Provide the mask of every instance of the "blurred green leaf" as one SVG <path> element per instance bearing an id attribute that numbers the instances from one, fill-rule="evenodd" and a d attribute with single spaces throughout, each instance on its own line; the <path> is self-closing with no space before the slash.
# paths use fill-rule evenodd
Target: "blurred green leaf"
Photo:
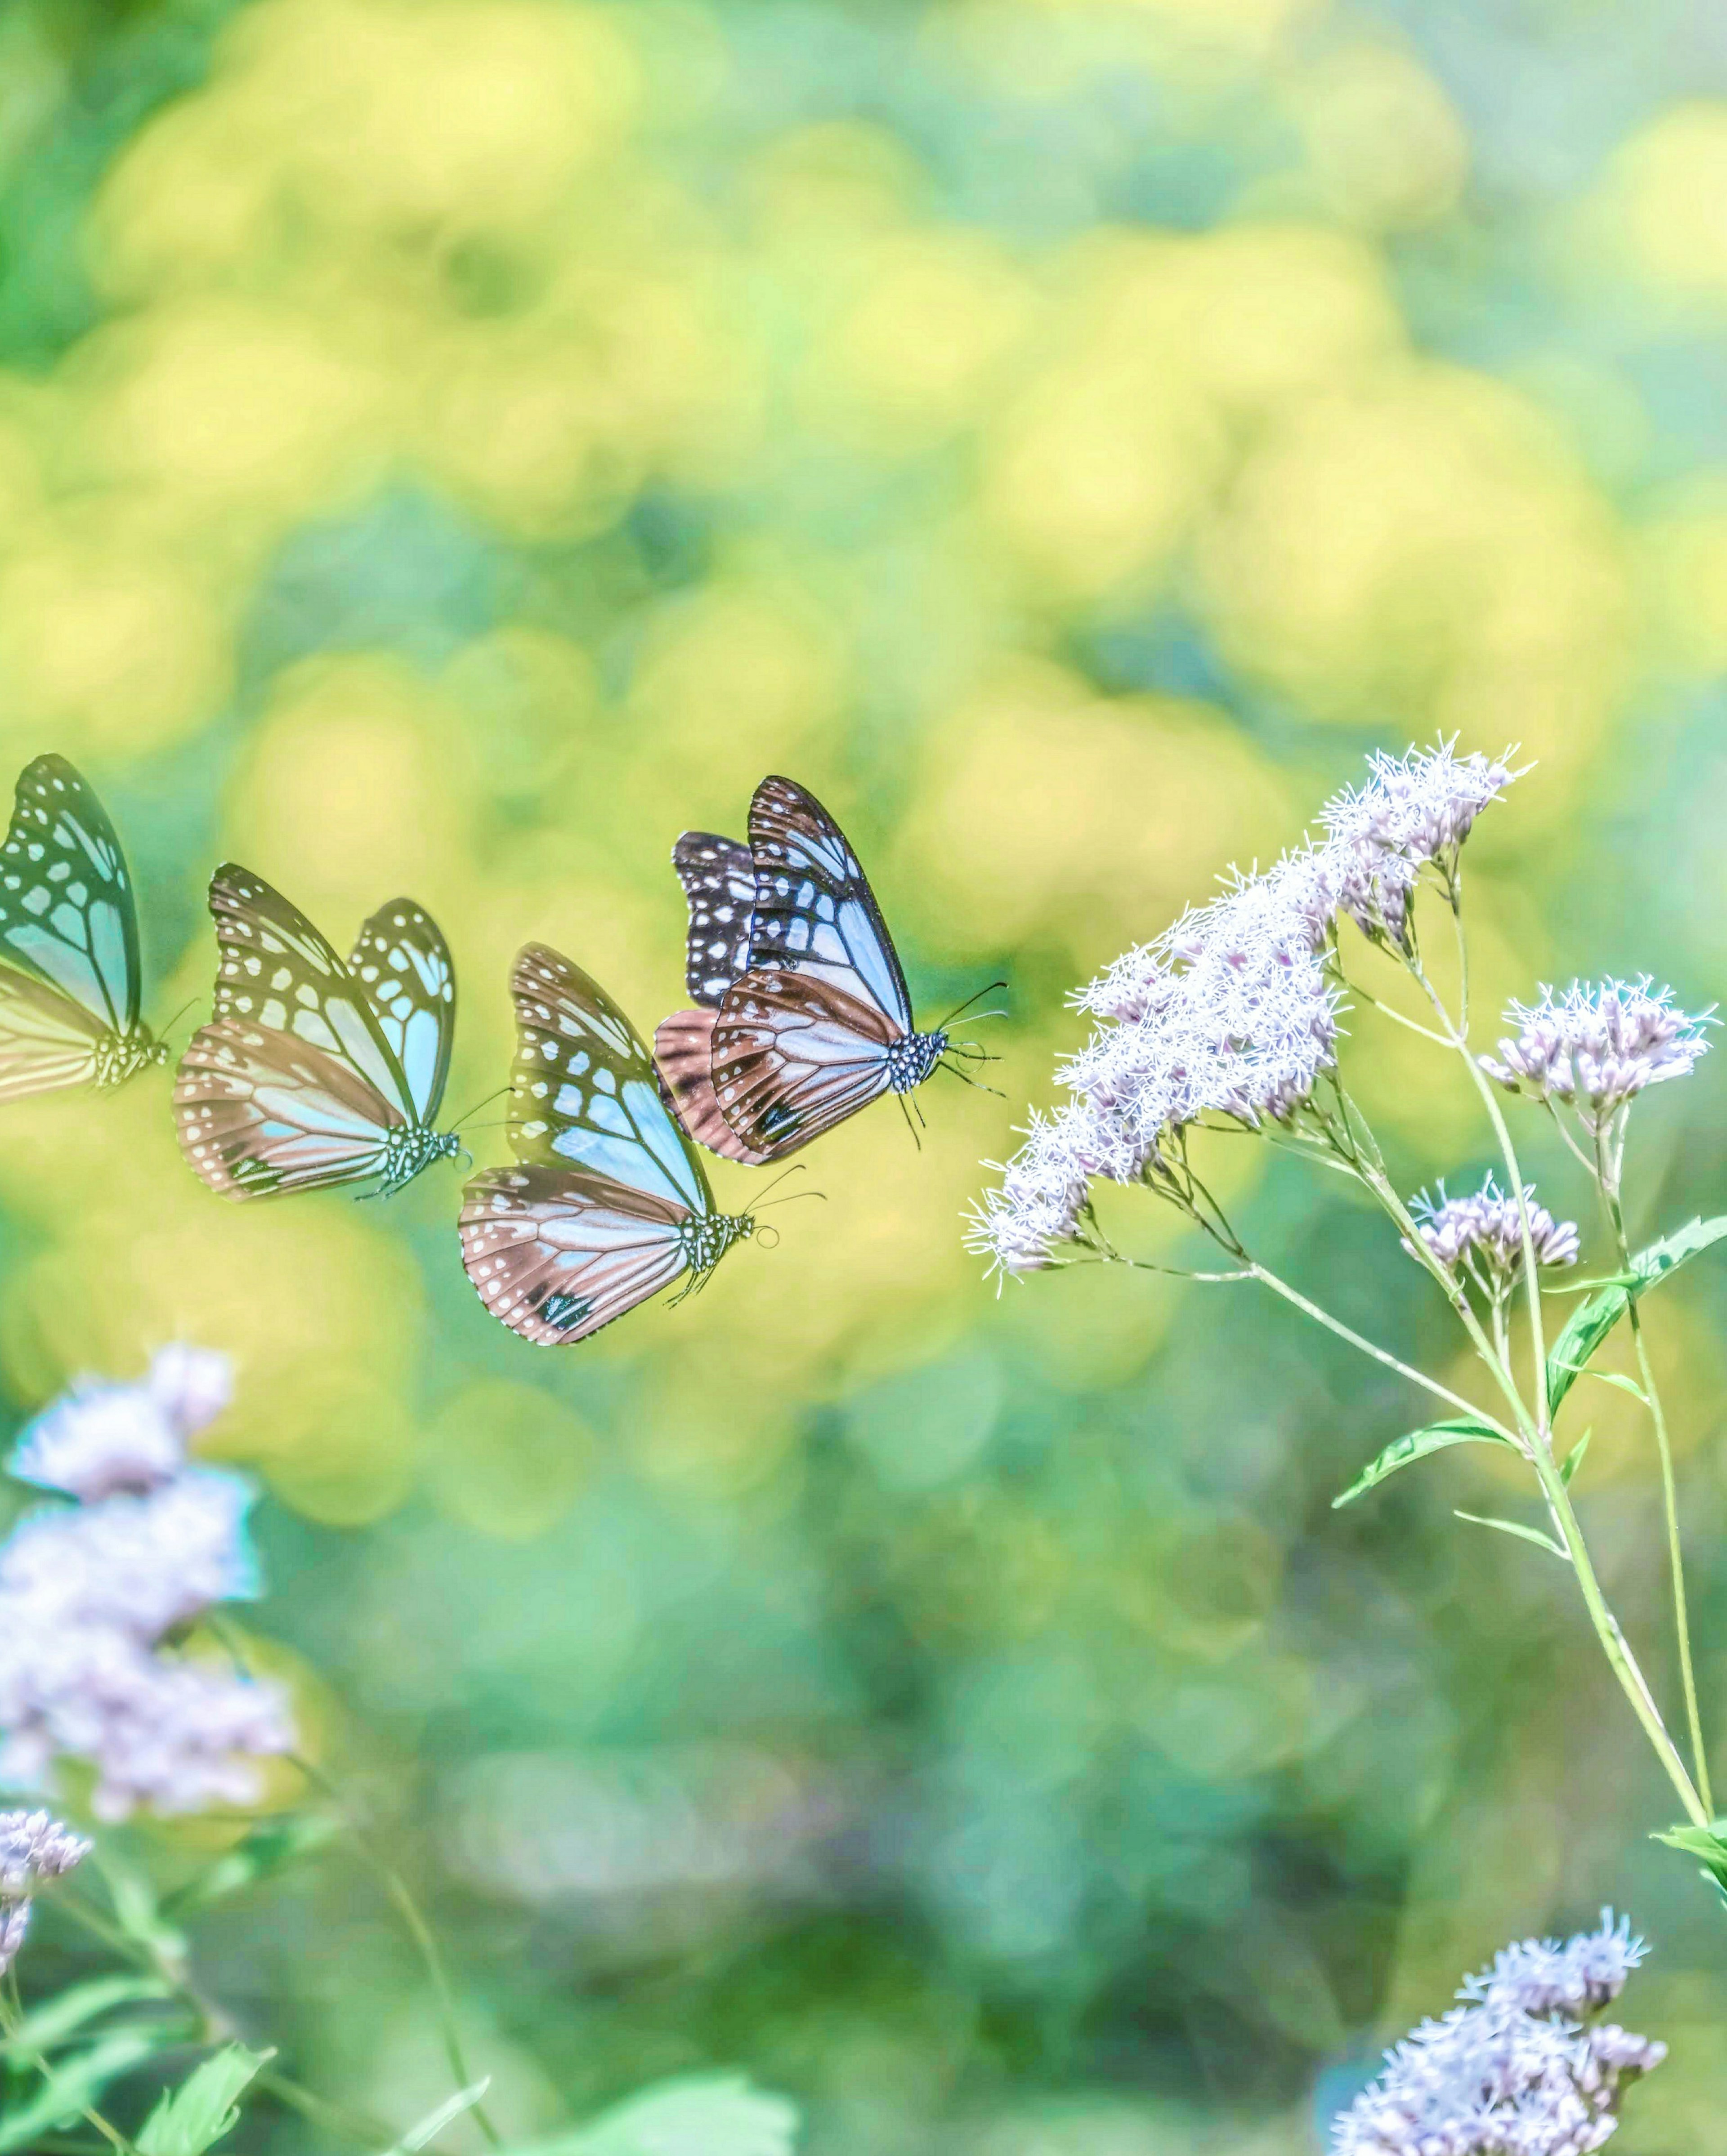
<path id="1" fill-rule="evenodd" d="M 1727 1900 L 1727 1819 L 1717 1818 L 1709 1829 L 1684 1825 L 1653 1835 L 1654 1840 L 1700 1860 L 1705 1876 L 1711 1880 L 1724 1900 Z"/>
<path id="2" fill-rule="evenodd" d="M 111 2082 L 140 2064 L 157 2049 L 161 2040 L 158 2031 L 139 2029 L 117 2032 L 74 2056 L 57 2061 L 44 2072 L 43 2086 L 28 2102 L 0 2113 L 0 2156 L 29 2148 L 39 2135 L 77 2118 Z"/>
<path id="3" fill-rule="evenodd" d="M 260 1825 L 220 1857 L 208 1871 L 164 1899 L 161 1906 L 162 1917 L 176 1919 L 247 1891 L 325 1846 L 341 1832 L 337 1823 L 325 1815 L 309 1814 Z"/>
<path id="4" fill-rule="evenodd" d="M 1464 1521 L 1500 1531 L 1535 1545 L 1565 1562 L 1570 1563 L 1569 1553 L 1560 1543 L 1541 1530 L 1495 1517 L 1477 1515 L 1457 1509 L 1453 1517 Z"/>
<path id="5" fill-rule="evenodd" d="M 232 2044 L 202 2063 L 177 2091 L 165 2092 L 136 2138 L 140 2156 L 200 2156 L 230 2131 L 239 2119 L 239 2098 L 273 2053 L 255 2053 Z"/>
<path id="6" fill-rule="evenodd" d="M 1348 1488 L 1333 1500 L 1333 1509 L 1342 1507 L 1407 1465 L 1437 1450 L 1466 1443 L 1490 1443 L 1509 1447 L 1509 1440 L 1483 1421 L 1461 1416 L 1431 1424 L 1401 1436 L 1380 1452 Z"/>
<path id="7" fill-rule="evenodd" d="M 722 2075 L 681 2078 L 663 2083 L 630 2098 L 578 2132 L 513 2152 L 513 2156 L 791 2156 L 799 2122 L 798 2109 L 789 2099 L 754 2089 L 743 2075 Z"/>
<path id="8" fill-rule="evenodd" d="M 1592 1425 L 1586 1428 L 1560 1465 L 1560 1471 L 1561 1480 L 1569 1487 L 1582 1465 L 1592 1435 Z"/>
<path id="9" fill-rule="evenodd" d="M 153 1887 L 146 1876 L 118 1860 L 111 1848 L 100 1848 L 95 1860 L 112 1897 L 116 1919 L 123 1933 L 157 1956 L 178 1964 L 186 1960 L 189 1947 L 183 1933 L 163 1918 Z"/>
<path id="10" fill-rule="evenodd" d="M 386 2156 L 410 2156 L 427 2145 L 448 2125 L 481 2102 L 491 2087 L 491 2076 L 486 2076 L 459 2092 L 415 2124 L 386 2153 Z"/>
<path id="11" fill-rule="evenodd" d="M 1555 1411 L 1629 1306 L 1632 1300 L 1662 1281 L 1686 1260 L 1727 1237 L 1727 1215 L 1707 1219 L 1695 1219 L 1670 1236 L 1659 1240 L 1632 1257 L 1629 1282 L 1617 1281 L 1606 1286 L 1574 1312 L 1550 1353 L 1546 1367 L 1550 1409 Z"/>
<path id="12" fill-rule="evenodd" d="M 162 1999 L 171 1996 L 167 1986 L 154 1978 L 121 1975 L 97 1979 L 73 1986 L 27 2013 L 11 2035 L 0 2041 L 0 2057 L 23 2058 L 50 2053 L 88 2025 L 115 2007 L 148 1999 Z"/>

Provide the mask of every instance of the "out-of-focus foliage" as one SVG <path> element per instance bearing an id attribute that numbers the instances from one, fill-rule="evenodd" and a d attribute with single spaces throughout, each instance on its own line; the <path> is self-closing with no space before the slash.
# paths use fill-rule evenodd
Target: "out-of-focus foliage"
<path id="1" fill-rule="evenodd" d="M 1722 1933 L 1676 1861 L 1642 1840 L 1667 1812 L 1555 1567 L 1451 1519 L 1495 1484 L 1493 1455 L 1462 1448 L 1338 1515 L 1329 1500 L 1416 1413 L 1394 1382 L 1245 1294 L 1085 1270 L 992 1296 L 959 1250 L 959 1209 L 1077 1027 L 1061 993 L 1241 860 L 1282 845 L 1365 747 L 1450 732 L 1539 762 L 1470 844 L 1481 1006 L 1571 970 L 1658 968 L 1694 1007 L 1726 974 L 1727 42 L 1704 2 L 904 0 L 14 0 L 0 15 L 0 762 L 56 748 L 86 766 L 121 824 L 143 889 L 154 1019 L 208 991 L 203 880 L 229 853 L 281 884 L 337 937 L 400 888 L 445 925 L 462 981 L 453 1105 L 482 1100 L 506 1073 L 508 959 L 530 935 L 568 948 L 649 1025 L 680 999 L 681 910 L 666 850 L 686 824 L 736 829 L 757 778 L 789 769 L 831 801 L 874 870 L 926 1014 L 1005 976 L 1000 1100 L 935 1081 L 921 1152 L 884 1107 L 824 1143 L 777 1252 L 748 1248 L 677 1314 L 650 1310 L 574 1353 L 536 1353 L 490 1322 L 460 1272 L 448 1169 L 386 1206 L 220 1207 L 178 1162 L 162 1081 L 5 1111 L 0 1372 L 19 1415 L 82 1367 L 125 1374 L 177 1333 L 234 1351 L 242 1390 L 220 1448 L 265 1475 L 271 1599 L 255 1620 L 329 1765 L 363 1788 L 437 1908 L 498 2115 L 544 2134 L 656 2076 L 735 2065 L 807 2104 L 815 2156 L 1123 2156 L 1301 2151 L 1375 2051 L 1507 1936 L 1625 1902 L 1657 1942 L 1642 2013 L 1673 2054 L 1617 2146 L 1705 2146 L 1721 2116 Z M 420 1981 L 384 1910 L 336 1856 L 202 1921 L 212 1984 L 319 2084 L 410 2118 L 446 2093 Z M 1250 1232 L 1359 1326 L 1418 1352 L 1438 1341 L 1420 1280 L 1355 1209 L 1242 1147 L 1233 1194 Z M 1651 1321 L 1677 1399 L 1710 1699 L 1726 1696 L 1719 1270 L 1704 1260 Z M 1582 1499 L 1632 1624 L 1654 1640 L 1652 1460 L 1632 1402 L 1604 1389 Z M 1412 1037 L 1355 1021 L 1408 1184 L 1482 1163 L 1484 1133 Z M 1643 1117 L 1640 1234 L 1722 1204 L 1721 1091 L 1713 1072 Z M 467 1123 L 481 1161 L 501 1156 L 496 1103 Z M 261 2109 L 242 2131 L 315 2146 Z"/>

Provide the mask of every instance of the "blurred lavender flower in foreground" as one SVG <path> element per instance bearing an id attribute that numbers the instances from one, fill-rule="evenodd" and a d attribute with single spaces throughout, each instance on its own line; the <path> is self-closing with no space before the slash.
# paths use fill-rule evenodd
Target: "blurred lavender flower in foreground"
<path id="1" fill-rule="evenodd" d="M 97 1771 L 93 1806 L 99 1817 L 121 1818 L 142 1802 L 169 1813 L 254 1799 L 259 1784 L 250 1760 L 291 1749 L 295 1736 L 276 1688 L 167 1649 L 163 1643 L 219 1602 L 254 1595 L 258 1579 L 244 1523 L 254 1492 L 242 1476 L 188 1464 L 184 1444 L 226 1406 L 232 1386 L 227 1358 L 180 1345 L 159 1353 L 144 1381 L 132 1385 L 80 1383 L 39 1415 L 20 1438 L 11 1466 L 13 1475 L 83 1502 L 43 1507 L 25 1517 L 0 1549 L 0 1784 L 38 1786 L 59 1756 L 89 1760 Z"/>
<path id="2" fill-rule="evenodd" d="M 1550 1105 L 1558 1101 L 1573 1108 L 1586 1131 L 1594 1135 L 1625 1105 L 1648 1086 L 1689 1074 L 1709 1045 L 1702 1033 L 1710 1014 L 1688 1014 L 1674 1008 L 1669 988 L 1656 988 L 1647 975 L 1632 982 L 1575 983 L 1559 998 L 1548 988 L 1534 1004 L 1510 1004 L 1505 1022 L 1519 1029 L 1516 1040 L 1502 1039 L 1498 1058 L 1482 1056 L 1482 1068 L 1507 1089 Z"/>
<path id="3" fill-rule="evenodd" d="M 1516 774 L 1479 753 L 1460 758 L 1445 744 L 1400 758 L 1375 755 L 1366 784 L 1336 797 L 1323 811 L 1325 841 L 1287 853 L 1267 872 L 1237 877 L 1220 899 L 1190 911 L 1157 941 L 1125 953 L 1073 1000 L 1105 1022 L 1057 1075 L 1077 1099 L 1054 1117 L 1034 1116 L 1020 1153 L 996 1168 L 1003 1180 L 971 1211 L 966 1242 L 1000 1273 L 1021 1275 L 1051 1264 L 1055 1246 L 1078 1236 L 1092 1178 L 1180 1189 L 1169 1171 L 1188 1127 L 1209 1114 L 1250 1129 L 1296 1123 L 1334 1060 L 1343 983 L 1335 959 L 1336 921 L 1346 914 L 1377 941 L 1408 941 L 1408 896 L 1425 866 L 1453 888 L 1460 847 L 1477 817 Z"/>
<path id="4" fill-rule="evenodd" d="M 32 1893 L 39 1884 L 69 1872 L 88 1853 L 90 1845 L 62 1826 L 45 1811 L 28 1812 L 16 1810 L 0 1812 L 0 1975 L 5 1974 L 23 1943 L 29 1922 Z"/>
<path id="5" fill-rule="evenodd" d="M 1422 1193 L 1409 1203 L 1424 1246 L 1448 1270 L 1466 1264 L 1484 1274 L 1491 1283 L 1505 1283 L 1519 1275 L 1523 1265 L 1522 1224 L 1517 1199 L 1503 1192 L 1489 1173 L 1479 1191 L 1462 1198 L 1447 1198 L 1442 1183 L 1436 1200 Z M 1536 1199 L 1533 1185 L 1524 1190 L 1536 1264 L 1545 1267 L 1565 1267 L 1576 1263 L 1581 1248 L 1579 1232 L 1575 1223 L 1557 1221 Z"/>
<path id="6" fill-rule="evenodd" d="M 1605 1910 L 1600 1928 L 1565 1943 L 1529 1940 L 1503 1949 L 1489 1969 L 1466 1980 L 1457 1995 L 1462 2003 L 1439 2020 L 1427 2020 L 1386 2055 L 1385 2071 L 1333 2124 L 1333 2156 L 1583 2156 L 1602 2147 L 1616 2130 L 1618 2102 L 1626 2085 L 1665 2058 L 1665 2045 L 1591 2019 L 1615 1998 L 1644 1955 L 1645 1945 Z"/>

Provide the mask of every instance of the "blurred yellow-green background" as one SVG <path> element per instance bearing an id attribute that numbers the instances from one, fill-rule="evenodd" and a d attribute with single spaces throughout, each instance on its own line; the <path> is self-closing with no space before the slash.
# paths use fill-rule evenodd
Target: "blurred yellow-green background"
<path id="1" fill-rule="evenodd" d="M 1251 1295 L 1084 1270 L 993 1294 L 959 1245 L 959 1212 L 1080 1030 L 1064 993 L 1239 861 L 1275 854 L 1370 748 L 1447 735 L 1537 764 L 1470 844 L 1482 998 L 1601 969 L 1654 970 L 1697 1007 L 1727 980 L 1727 18 L 1706 0 L 7 0 L 0 13 L 0 764 L 57 749 L 87 769 L 120 824 L 143 891 L 151 1015 L 185 1039 L 213 972 L 203 881 L 230 855 L 280 884 L 338 940 L 399 889 L 437 914 L 461 982 L 453 1108 L 504 1080 L 510 956 L 530 936 L 568 949 L 649 1028 L 681 1000 L 682 907 L 666 856 L 686 824 L 736 830 L 763 772 L 795 773 L 846 822 L 933 1017 L 998 973 L 1010 983 L 997 1099 L 934 1081 L 922 1152 L 882 1106 L 809 1156 L 826 1204 L 794 1206 L 681 1311 L 650 1308 L 577 1352 L 534 1351 L 490 1322 L 460 1273 L 447 1166 L 388 1205 L 220 1206 L 181 1165 L 160 1072 L 116 1096 L 11 1107 L 0 1135 L 0 1380 L 18 1418 L 81 1368 L 127 1375 L 175 1334 L 233 1349 L 242 1391 L 218 1447 L 260 1473 L 270 1598 L 252 1614 L 332 1765 L 368 1791 L 434 1906 L 501 2116 L 531 2129 L 683 2066 L 735 2063 L 806 2105 L 810 2156 L 1298 2156 L 1392 2036 L 1507 1938 L 1627 1905 L 1657 1947 L 1624 2011 L 1673 2048 L 1615 2143 L 1630 2156 L 1710 2146 L 1726 2101 L 1727 1918 L 1648 1835 L 1668 1807 L 1555 1567 L 1452 1519 L 1495 1486 L 1482 1463 L 1452 1454 L 1342 1516 L 1329 1498 L 1413 1414 L 1395 1382 Z M 407 2118 L 444 2092 L 424 1989 L 384 1909 L 335 1857 L 199 1934 L 210 1984 L 313 2082 Z M 1255 1243 L 1366 1331 L 1431 1361 L 1452 1353 L 1419 1277 L 1361 1210 L 1244 1145 L 1235 1187 Z M 1651 1320 L 1673 1376 L 1709 1701 L 1727 1709 L 1721 1270 L 1706 1260 Z M 1359 1019 L 1351 1053 L 1408 1186 L 1485 1165 L 1485 1131 L 1419 1043 Z M 1604 1394 L 1582 1506 L 1628 1624 L 1661 1667 L 1654 1480 L 1629 1401 Z M 1727 1173 L 1718 1072 L 1639 1111 L 1637 1226 L 1720 1207 Z M 481 1163 L 504 1157 L 495 1102 L 467 1130 Z M 1555 1211 L 1585 1198 L 1536 1147 Z M 271 2149 L 321 2146 L 284 2118 Z"/>

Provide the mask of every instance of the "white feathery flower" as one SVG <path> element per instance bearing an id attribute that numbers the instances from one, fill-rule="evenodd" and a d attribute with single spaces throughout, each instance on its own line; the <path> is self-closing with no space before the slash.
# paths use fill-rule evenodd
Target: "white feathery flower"
<path id="1" fill-rule="evenodd" d="M 1421 2025 L 1385 2055 L 1385 2070 L 1333 2124 L 1333 2156 L 1589 2156 L 1615 2133 L 1620 2097 L 1630 2080 L 1662 2062 L 1666 2046 L 1587 2019 L 1614 1996 L 1643 1954 L 1642 1943 L 1604 1911 L 1601 1929 L 1566 1943 L 1528 1941 L 1503 1950 L 1489 1969 L 1467 1980 L 1457 1996 L 1464 2004 Z"/>
<path id="2" fill-rule="evenodd" d="M 86 1502 L 41 1507 L 24 1517 L 0 1548 L 0 1785 L 37 1786 L 61 1757 L 87 1760 L 96 1771 L 94 1804 L 100 1816 L 121 1818 L 142 1802 L 169 1813 L 254 1799 L 259 1785 L 252 1759 L 290 1750 L 296 1739 L 279 1688 L 183 1656 L 167 1643 L 216 1604 L 256 1594 L 259 1580 L 245 1523 L 255 1492 L 243 1476 L 185 1464 L 182 1441 L 226 1403 L 226 1361 L 178 1348 L 164 1352 L 141 1386 L 81 1387 L 37 1419 L 15 1455 L 14 1471 Z"/>
<path id="3" fill-rule="evenodd" d="M 226 1353 L 175 1342 L 157 1352 L 143 1384 L 146 1391 L 181 1436 L 189 1439 L 218 1418 L 231 1403 L 234 1388 L 233 1363 Z"/>
<path id="4" fill-rule="evenodd" d="M 1408 900 L 1422 866 L 1433 861 L 1448 874 L 1455 869 L 1457 855 L 1477 817 L 1514 778 L 1508 757 L 1493 760 L 1478 752 L 1459 759 L 1453 740 L 1397 758 L 1380 751 L 1370 757 L 1370 779 L 1359 788 L 1346 788 L 1327 803 L 1320 816 L 1339 875 L 1338 904 L 1369 937 L 1406 946 L 1409 932 Z"/>
<path id="5" fill-rule="evenodd" d="M 1505 1022 L 1518 1029 L 1516 1037 L 1500 1040 L 1498 1057 L 1481 1056 L 1482 1068 L 1508 1090 L 1541 1101 L 1568 1105 L 1590 1133 L 1599 1132 L 1620 1109 L 1650 1085 L 1688 1075 L 1709 1046 L 1703 1029 L 1713 1021 L 1711 1012 L 1688 1014 L 1675 1008 L 1670 988 L 1655 988 L 1647 974 L 1632 981 L 1574 982 L 1561 997 L 1545 987 L 1535 1004 L 1510 1004 Z"/>
<path id="6" fill-rule="evenodd" d="M 1424 1246 L 1448 1270 L 1473 1260 L 1498 1279 L 1509 1280 L 1521 1272 L 1523 1263 L 1522 1222 L 1516 1199 L 1503 1193 L 1490 1173 L 1478 1192 L 1462 1198 L 1447 1198 L 1442 1182 L 1431 1199 L 1424 1191 L 1411 1201 L 1410 1210 Z M 1575 1224 L 1558 1222 L 1536 1199 L 1533 1185 L 1524 1186 L 1524 1196 L 1536 1263 L 1539 1266 L 1563 1267 L 1575 1264 L 1581 1247 Z"/>
<path id="7" fill-rule="evenodd" d="M 1008 1163 L 993 1163 L 1003 1181 L 970 1209 L 965 1235 L 966 1248 L 989 1258 L 992 1272 L 1017 1276 L 1051 1265 L 1053 1245 L 1072 1239 L 1086 1199 L 1088 1179 L 1101 1166 L 1093 1140 L 1106 1136 L 1106 1127 L 1090 1117 L 1082 1105 L 1049 1117 L 1034 1112 L 1025 1132 L 1026 1142 Z"/>
<path id="8" fill-rule="evenodd" d="M 28 1927 L 33 1892 L 41 1883 L 64 1875 L 88 1854 L 90 1845 L 66 1829 L 46 1811 L 0 1811 L 0 1977 L 4 1975 L 23 1945 Z"/>

